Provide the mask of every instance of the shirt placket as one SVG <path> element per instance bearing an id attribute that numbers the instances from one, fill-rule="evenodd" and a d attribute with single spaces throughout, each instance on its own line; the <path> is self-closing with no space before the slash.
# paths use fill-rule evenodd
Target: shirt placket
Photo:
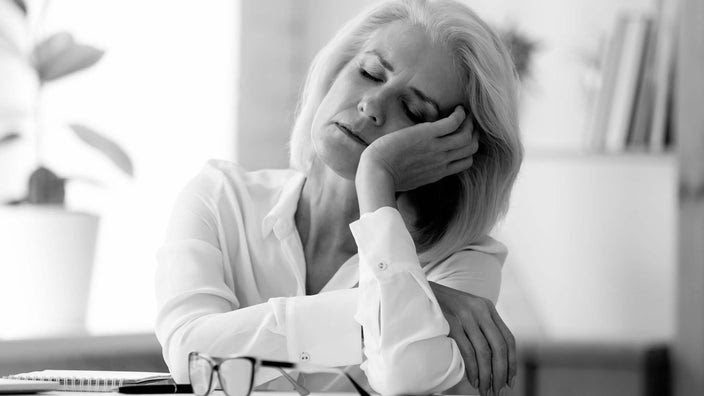
<path id="1" fill-rule="evenodd" d="M 306 274 L 305 259 L 301 242 L 297 232 L 290 220 L 285 220 L 279 219 L 274 226 L 274 231 L 282 244 L 284 254 L 286 258 L 287 262 L 293 273 L 297 283 L 297 288 L 296 295 L 305 295 L 305 280 Z"/>

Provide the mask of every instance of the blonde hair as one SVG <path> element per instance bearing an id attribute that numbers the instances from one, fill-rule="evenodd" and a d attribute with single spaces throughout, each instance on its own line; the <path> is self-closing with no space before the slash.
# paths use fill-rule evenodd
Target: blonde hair
<path id="1" fill-rule="evenodd" d="M 407 193 L 419 216 L 416 225 L 419 231 L 414 237 L 421 262 L 427 263 L 439 261 L 486 235 L 507 210 L 511 191 L 523 158 L 523 149 L 520 139 L 517 118 L 517 75 L 508 51 L 497 34 L 468 7 L 453 0 L 393 0 L 371 7 L 346 24 L 316 56 L 309 70 L 297 111 L 297 115 L 290 141 L 290 166 L 306 173 L 310 170 L 314 157 L 310 134 L 313 119 L 319 105 L 340 71 L 362 48 L 373 33 L 380 28 L 395 21 L 402 21 L 422 27 L 432 42 L 441 44 L 452 53 L 456 69 L 461 71 L 468 113 L 474 123 L 475 133 L 479 133 L 479 151 L 475 154 L 472 168 Z"/>

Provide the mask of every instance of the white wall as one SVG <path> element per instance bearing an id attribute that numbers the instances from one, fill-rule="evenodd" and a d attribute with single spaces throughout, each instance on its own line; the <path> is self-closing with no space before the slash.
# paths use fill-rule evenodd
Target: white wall
<path id="1" fill-rule="evenodd" d="M 668 340 L 674 335 L 674 285 L 676 269 L 677 199 L 677 165 L 674 156 L 626 155 L 572 155 L 532 156 L 528 155 L 515 186 L 508 215 L 497 229 L 496 237 L 508 245 L 510 253 L 504 268 L 504 281 L 499 306 L 509 325 L 523 336 L 573 340 Z"/>

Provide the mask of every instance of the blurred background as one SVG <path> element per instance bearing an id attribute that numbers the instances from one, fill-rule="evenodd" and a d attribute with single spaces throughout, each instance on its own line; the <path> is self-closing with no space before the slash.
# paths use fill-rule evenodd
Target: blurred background
<path id="1" fill-rule="evenodd" d="M 131 339 L 133 351 L 156 350 L 153 342 L 141 336 L 153 332 L 155 310 L 153 287 L 156 249 L 160 246 L 176 194 L 210 157 L 236 161 L 250 170 L 287 167 L 287 142 L 298 97 L 311 59 L 343 23 L 377 0 L 69 0 L 0 0 L 0 203 L 0 225 L 0 313 L 3 317 L 0 340 L 19 356 L 30 342 L 53 348 L 52 338 L 71 339 L 57 353 L 71 353 L 85 336 L 101 341 L 95 350 L 111 350 Z M 615 394 L 670 394 L 670 368 L 667 350 L 677 340 L 679 223 L 677 135 L 673 126 L 674 75 L 680 10 L 688 0 L 463 0 L 500 33 L 511 49 L 521 76 L 520 120 L 526 156 L 507 217 L 493 231 L 509 248 L 498 309 L 523 347 L 522 393 L 532 394 L 605 394 L 604 381 Z M 28 359 L 24 366 L 0 361 L 0 375 L 33 367 Z M 30 178 L 36 184 L 56 188 L 27 189 Z M 580 376 L 564 370 L 581 366 Z M 67 261 L 65 269 L 47 261 Z M 63 196 L 64 207 L 57 209 L 57 196 Z M 40 163 L 51 172 L 35 172 Z M 60 303 L 55 294 L 69 293 Z M 29 213 L 28 205 L 42 213 Z"/>

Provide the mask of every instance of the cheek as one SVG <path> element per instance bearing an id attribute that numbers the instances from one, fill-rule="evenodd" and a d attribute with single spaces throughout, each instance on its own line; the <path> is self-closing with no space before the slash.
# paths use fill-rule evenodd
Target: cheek
<path id="1" fill-rule="evenodd" d="M 328 95 L 332 97 L 334 102 L 338 105 L 345 108 L 356 105 L 359 101 L 365 88 L 365 83 L 359 79 L 361 79 L 356 70 L 349 65 L 341 70 L 330 89 Z"/>
<path id="2" fill-rule="evenodd" d="M 317 129 L 332 120 L 335 116 L 344 111 L 351 109 L 356 109 L 356 104 L 355 97 L 358 97 L 358 93 L 359 87 L 349 77 L 343 70 L 328 91 L 321 102 L 316 111 L 313 122 L 313 127 Z"/>
<path id="3" fill-rule="evenodd" d="M 405 128 L 411 127 L 415 124 L 407 119 L 404 114 L 403 109 L 399 106 L 387 106 L 386 111 L 386 116 L 385 123 L 382 128 L 380 132 L 381 135 L 384 135 L 398 131 Z"/>

